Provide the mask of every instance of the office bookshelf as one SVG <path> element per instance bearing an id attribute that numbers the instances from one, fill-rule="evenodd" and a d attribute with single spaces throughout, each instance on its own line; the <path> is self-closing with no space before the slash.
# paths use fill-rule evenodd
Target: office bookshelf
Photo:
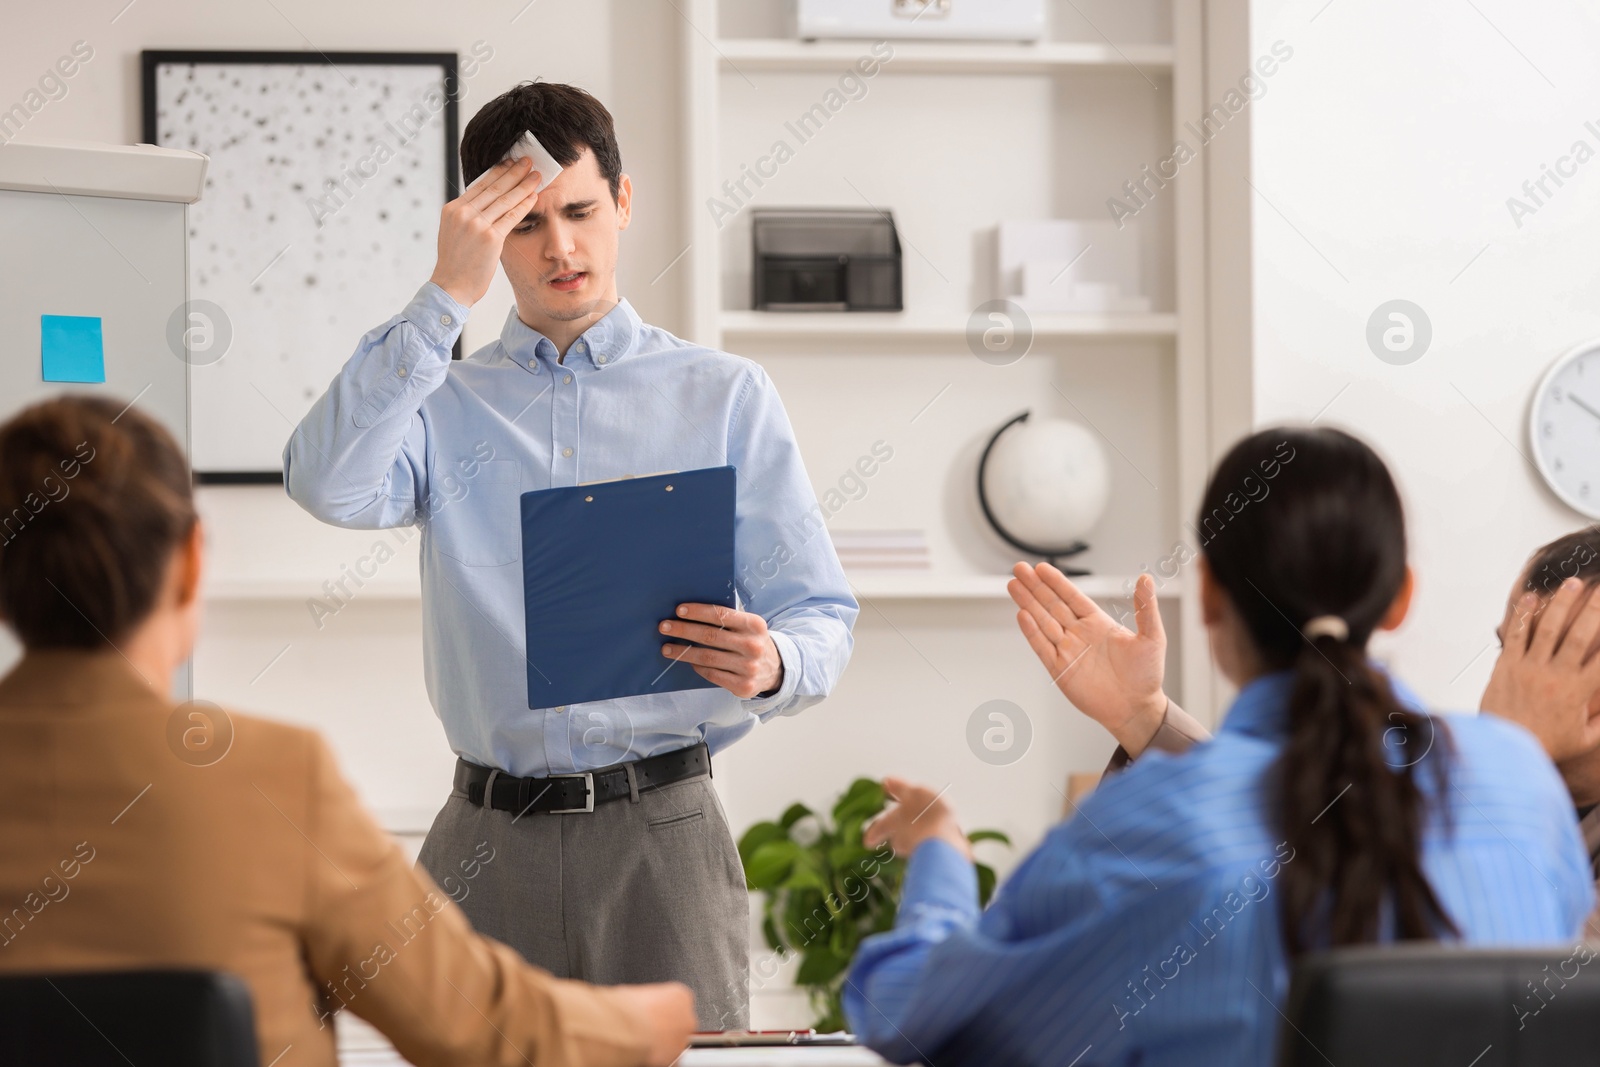
<path id="1" fill-rule="evenodd" d="M 969 313 L 999 292 L 991 273 L 993 227 L 1003 218 L 1105 218 L 1111 196 L 1133 205 L 1123 184 L 1169 154 L 1183 118 L 1203 112 L 1205 27 L 1202 4 L 1149 0 L 1113 4 L 1054 0 L 1049 39 L 1035 43 L 891 40 L 888 60 L 868 41 L 787 38 L 781 0 L 683 0 L 683 87 L 688 337 L 758 360 L 778 384 L 815 482 L 824 487 L 875 439 L 892 443 L 901 466 L 829 517 L 833 528 L 925 528 L 934 566 L 924 574 L 851 573 L 860 596 L 891 601 L 971 603 L 1003 596 L 1008 564 L 1016 556 L 982 523 L 972 486 L 982 442 L 1013 413 L 1026 409 L 1083 421 L 1101 434 L 1114 475 L 1113 499 L 1083 561 L 1095 572 L 1084 587 L 1099 600 L 1116 601 L 1139 570 L 1169 562 L 1204 483 L 1209 454 L 1205 266 L 1206 167 L 1195 167 L 1145 198 L 1127 231 L 1140 247 L 1152 312 L 1036 315 L 1029 354 L 1011 367 L 984 365 L 967 348 Z M 750 309 L 750 206 L 867 206 L 893 212 L 903 245 L 906 311 L 896 313 L 767 313 Z M 1202 716 L 1210 716 L 1212 675 L 1189 567 L 1161 587 L 1179 695 Z M 840 90 L 826 123 L 796 128 L 793 120 L 832 90 Z M 863 57 L 880 59 L 871 78 L 859 76 Z"/>

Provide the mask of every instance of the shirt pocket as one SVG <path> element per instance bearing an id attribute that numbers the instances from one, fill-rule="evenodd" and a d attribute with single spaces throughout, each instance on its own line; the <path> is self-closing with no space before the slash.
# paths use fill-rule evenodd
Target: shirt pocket
<path id="1" fill-rule="evenodd" d="M 476 567 L 498 567 L 519 560 L 521 547 L 520 491 L 521 487 L 521 467 L 515 460 L 479 460 L 475 457 L 459 460 L 436 457 L 430 476 L 431 515 L 429 521 L 430 536 L 438 553 L 464 565 Z"/>

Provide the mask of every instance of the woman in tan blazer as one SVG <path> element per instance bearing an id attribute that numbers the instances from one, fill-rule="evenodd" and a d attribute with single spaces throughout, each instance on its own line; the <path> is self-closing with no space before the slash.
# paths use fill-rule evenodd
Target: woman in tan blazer
<path id="1" fill-rule="evenodd" d="M 135 408 L 81 396 L 38 403 L 0 427 L 0 617 L 25 646 L 22 661 L 0 681 L 0 973 L 176 966 L 239 974 L 253 994 L 262 1067 L 322 1067 L 336 1062 L 333 1017 L 346 1009 L 374 1024 L 418 1067 L 448 1064 L 669 1064 L 683 1047 L 695 1020 L 691 993 L 679 984 L 603 988 L 552 978 L 497 942 L 476 935 L 454 903 L 379 829 L 341 776 L 324 741 L 313 731 L 169 700 L 170 681 L 195 644 L 203 550 L 187 465 L 170 435 Z"/>

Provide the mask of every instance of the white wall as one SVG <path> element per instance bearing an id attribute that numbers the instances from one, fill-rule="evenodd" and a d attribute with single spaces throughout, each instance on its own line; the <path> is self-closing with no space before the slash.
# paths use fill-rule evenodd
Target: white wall
<path id="1" fill-rule="evenodd" d="M 520 81 L 541 78 L 581 85 L 608 103 L 617 119 L 625 166 L 635 182 L 635 223 L 625 237 L 621 283 L 645 318 L 674 326 L 681 298 L 678 279 L 672 273 L 649 285 L 682 247 L 672 206 L 679 203 L 675 124 L 677 16 L 669 4 L 635 0 L 606 3 L 557 3 L 522 0 L 471 0 L 445 5 L 418 0 L 384 3 L 373 0 L 274 0 L 270 3 L 221 4 L 190 0 L 82 0 L 68 5 L 10 5 L 0 51 L 0 111 L 16 103 L 75 41 L 86 41 L 95 54 L 69 81 L 65 97 L 47 102 L 26 124 L 20 139 L 82 138 L 128 143 L 140 140 L 139 51 L 143 49 L 235 49 L 341 51 L 454 51 L 466 56 L 480 40 L 493 49 L 493 56 L 469 82 L 461 106 L 462 126 L 483 103 Z M 503 278 L 475 310 L 465 341 L 471 348 L 494 338 L 512 301 Z"/>
<path id="2" fill-rule="evenodd" d="M 1407 501 L 1419 588 L 1412 619 L 1382 649 L 1430 702 L 1474 709 L 1496 654 L 1493 635 L 1508 588 L 1532 548 L 1584 523 L 1543 488 L 1527 458 L 1527 407 L 1538 378 L 1563 349 L 1599 333 L 1600 164 L 1588 164 L 1518 229 L 1505 202 L 1581 138 L 1600 148 L 1583 123 L 1598 118 L 1600 15 L 1587 5 L 1491 0 L 1333 1 L 1254 0 L 1253 55 L 1282 39 L 1296 50 L 1253 113 L 1256 422 L 1311 419 L 1329 403 L 1319 422 L 1356 431 L 1379 448 L 1399 477 Z M 1366 319 L 1379 304 L 1397 297 L 1420 304 L 1433 323 L 1432 347 L 1414 364 L 1394 367 L 1377 359 L 1364 342 Z"/>

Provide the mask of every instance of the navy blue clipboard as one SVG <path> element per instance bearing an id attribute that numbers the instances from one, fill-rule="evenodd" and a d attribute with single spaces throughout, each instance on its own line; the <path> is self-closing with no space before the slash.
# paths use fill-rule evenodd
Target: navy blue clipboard
<path id="1" fill-rule="evenodd" d="M 660 647 L 670 639 L 659 632 L 659 622 L 675 617 L 680 602 L 711 603 L 734 607 L 736 471 L 732 465 L 528 492 L 520 495 L 529 708 L 538 709 L 621 697 L 714 687 L 687 665 L 663 657 Z"/>

